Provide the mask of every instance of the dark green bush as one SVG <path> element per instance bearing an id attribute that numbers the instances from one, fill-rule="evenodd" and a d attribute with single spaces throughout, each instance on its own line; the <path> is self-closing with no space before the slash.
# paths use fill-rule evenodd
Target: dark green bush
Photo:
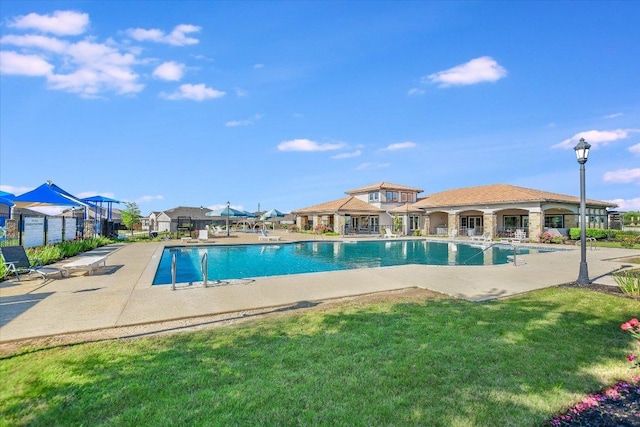
<path id="1" fill-rule="evenodd" d="M 596 228 L 587 228 L 585 231 L 586 237 L 590 238 L 594 238 L 600 240 L 608 238 L 615 230 Z M 569 232 L 571 240 L 580 240 L 580 228 L 570 228 Z"/>

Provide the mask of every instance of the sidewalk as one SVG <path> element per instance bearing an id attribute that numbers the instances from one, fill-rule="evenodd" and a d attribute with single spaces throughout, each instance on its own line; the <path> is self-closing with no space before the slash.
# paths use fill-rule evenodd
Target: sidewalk
<path id="1" fill-rule="evenodd" d="M 418 287 L 469 300 L 480 301 L 513 295 L 537 289 L 576 281 L 581 254 L 578 248 L 560 252 L 519 256 L 525 265 L 469 266 L 431 266 L 413 265 L 250 279 L 230 285 L 205 288 L 197 285 L 171 291 L 171 285 L 155 286 L 151 284 L 165 244 L 181 244 L 175 241 L 108 245 L 85 255 L 108 254 L 107 264 L 92 276 L 75 273 L 66 279 L 44 281 L 34 275 L 19 282 L 13 279 L 0 283 L 0 342 L 188 318 L 272 307 L 387 291 Z M 586 252 L 590 276 L 598 283 L 614 285 L 614 280 L 608 274 L 625 264 L 614 259 L 639 255 L 637 250 L 597 248 Z M 216 239 L 216 244 L 241 243 L 258 243 L 256 234 L 240 238 Z M 283 235 L 283 241 L 295 241 L 295 235 Z"/>

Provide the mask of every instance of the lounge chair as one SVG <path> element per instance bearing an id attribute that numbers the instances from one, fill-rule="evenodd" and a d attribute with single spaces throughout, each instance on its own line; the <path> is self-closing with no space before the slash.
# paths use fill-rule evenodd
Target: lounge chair
<path id="1" fill-rule="evenodd" d="M 511 242 L 519 242 L 523 243 L 525 242 L 529 242 L 529 238 L 527 238 L 525 230 L 521 230 L 519 229 L 515 231 L 514 238 L 511 239 Z"/>
<path id="2" fill-rule="evenodd" d="M 396 238 L 400 236 L 397 234 L 392 233 L 391 229 L 389 228 L 385 228 L 385 232 L 383 236 L 385 238 Z"/>
<path id="3" fill-rule="evenodd" d="M 261 228 L 260 233 L 260 234 L 258 238 L 259 240 L 278 241 L 281 239 L 281 236 L 270 235 L 266 230 L 262 230 Z"/>
<path id="4" fill-rule="evenodd" d="M 220 226 L 215 226 L 213 230 L 215 236 L 222 235 L 224 231 Z"/>
<path id="5" fill-rule="evenodd" d="M 449 237 L 453 239 L 455 239 L 456 238 L 458 234 L 458 230 L 456 229 L 452 229 L 449 233 Z"/>
<path id="6" fill-rule="evenodd" d="M 209 241 L 208 230 L 204 229 L 206 230 L 199 230 L 198 241 L 203 242 L 203 241 L 205 242 Z"/>
<path id="7" fill-rule="evenodd" d="M 59 274 L 61 278 L 66 276 L 66 271 L 60 268 L 49 266 L 32 265 L 23 246 L 9 246 L 5 247 L 0 247 L 0 254 L 4 260 L 4 263 L 6 267 L 6 274 L 13 273 L 20 282 L 20 275 L 25 273 L 29 274 L 34 273 L 40 274 L 45 281 L 49 275 Z"/>
<path id="8" fill-rule="evenodd" d="M 490 232 L 486 232 L 481 235 L 482 236 L 476 236 L 478 235 L 471 236 L 471 240 L 485 242 L 491 242 L 492 240 L 491 234 Z"/>
<path id="9" fill-rule="evenodd" d="M 107 256 L 103 255 L 82 255 L 75 260 L 65 264 L 62 267 L 66 270 L 88 270 L 89 275 L 93 275 L 98 269 L 101 265 L 106 267 Z"/>

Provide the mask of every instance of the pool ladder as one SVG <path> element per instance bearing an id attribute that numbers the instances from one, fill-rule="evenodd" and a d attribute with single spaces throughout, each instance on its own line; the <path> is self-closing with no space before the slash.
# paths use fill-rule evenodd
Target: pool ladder
<path id="1" fill-rule="evenodd" d="M 208 254 L 209 253 L 205 252 L 202 257 L 200 262 L 201 266 L 201 270 L 203 278 L 203 283 L 204 287 L 208 287 Z M 171 270 L 171 289 L 174 290 L 176 289 L 177 263 L 177 255 L 174 253 L 172 257 Z"/>

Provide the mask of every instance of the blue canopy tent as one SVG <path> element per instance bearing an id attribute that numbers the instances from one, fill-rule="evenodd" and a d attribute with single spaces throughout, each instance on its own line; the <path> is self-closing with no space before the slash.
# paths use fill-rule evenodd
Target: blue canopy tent
<path id="1" fill-rule="evenodd" d="M 75 206 L 90 207 L 91 205 L 82 201 L 54 184 L 50 180 L 48 182 L 28 192 L 15 197 L 13 201 L 17 207 L 29 208 L 36 207 L 63 206 Z"/>
<path id="2" fill-rule="evenodd" d="M 5 227 L 6 219 L 11 217 L 11 213 L 12 207 L 16 205 L 13 201 L 15 195 L 4 191 L 0 191 L 0 204 L 8 206 L 8 215 L 5 217 L 4 215 L 0 215 L 0 227 Z M 0 241 L 4 236 L 4 230 L 0 230 Z"/>
<path id="3" fill-rule="evenodd" d="M 97 195 L 90 197 L 81 199 L 81 201 L 88 203 L 92 203 L 96 209 L 96 218 L 101 217 L 102 219 L 103 205 L 106 204 L 106 208 L 107 212 L 106 219 L 111 221 L 112 215 L 113 203 L 121 203 L 120 201 L 106 197 Z M 98 208 L 99 210 L 99 216 L 98 213 Z"/>
<path id="4" fill-rule="evenodd" d="M 106 197 L 98 195 L 90 197 L 81 199 L 82 202 L 93 204 L 94 208 L 95 230 L 96 234 L 98 234 L 100 226 L 99 221 L 101 221 L 103 217 L 104 204 L 106 204 L 106 217 L 107 221 L 112 221 L 112 215 L 113 203 L 120 203 L 120 201 Z"/>

